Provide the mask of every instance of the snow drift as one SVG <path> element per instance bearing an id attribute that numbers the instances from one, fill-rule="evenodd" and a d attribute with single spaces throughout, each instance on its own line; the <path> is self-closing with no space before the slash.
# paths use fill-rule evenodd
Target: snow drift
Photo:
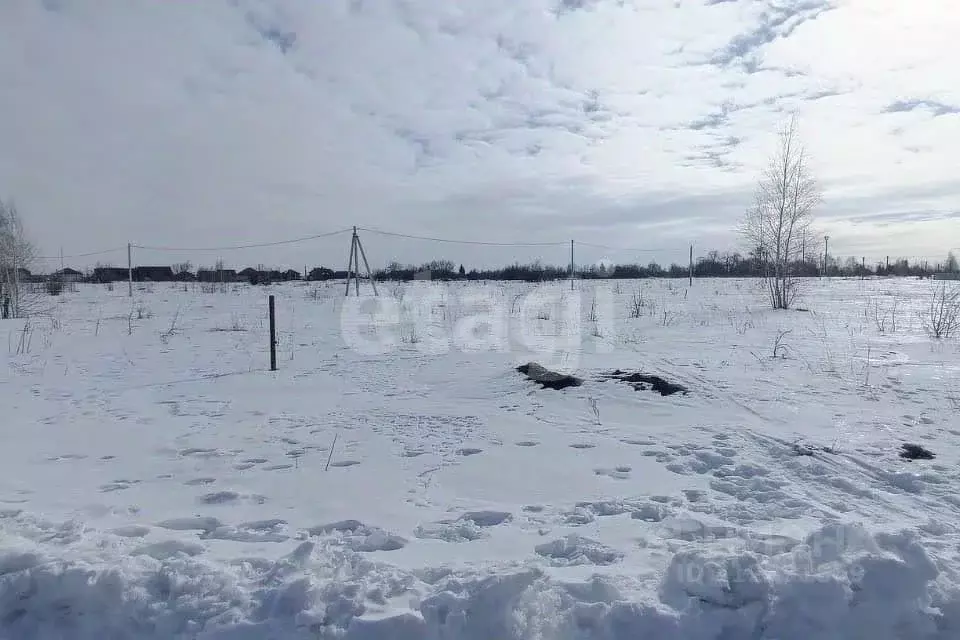
<path id="1" fill-rule="evenodd" d="M 713 552 L 704 544 L 690 544 L 674 553 L 660 580 L 659 592 L 631 588 L 631 580 L 597 576 L 584 582 L 562 581 L 541 566 L 490 569 L 474 573 L 435 569 L 406 572 L 351 551 L 338 536 L 302 540 L 290 554 L 276 561 L 249 558 L 209 561 L 189 546 L 167 545 L 164 553 L 133 553 L 140 541 L 88 530 L 77 523 L 54 525 L 19 517 L 6 519 L 0 534 L 0 637 L 20 640 L 160 638 L 215 638 L 221 640 L 251 640 L 255 638 L 347 638 L 351 640 L 529 640 L 538 639 L 617 640 L 666 637 L 702 640 L 768 639 L 787 640 L 842 639 L 947 639 L 960 634 L 960 589 L 941 574 L 928 552 L 909 533 L 872 535 L 857 525 L 827 525 L 785 553 Z M 576 540 L 566 540 L 566 553 L 573 553 Z"/>

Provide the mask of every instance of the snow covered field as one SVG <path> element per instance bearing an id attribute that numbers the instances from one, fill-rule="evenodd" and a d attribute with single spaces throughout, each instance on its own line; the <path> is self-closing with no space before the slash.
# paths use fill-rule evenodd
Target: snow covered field
<path id="1" fill-rule="evenodd" d="M 193 285 L 140 285 L 131 304 L 125 288 L 84 285 L 51 302 L 51 317 L 0 323 L 7 345 L 0 387 L 0 639 L 215 638 L 329 638 L 411 640 L 831 639 L 960 638 L 960 354 L 959 342 L 928 339 L 919 319 L 932 285 L 918 280 L 811 281 L 800 311 L 766 310 L 760 281 L 645 281 L 542 285 L 479 283 L 381 285 L 381 306 L 344 302 L 342 285 L 232 286 L 213 294 Z M 542 389 L 514 369 L 531 360 L 578 374 L 585 383 L 562 390 Z M 617 369 L 655 374 L 689 389 L 667 397 L 604 377 Z M 269 372 L 266 314 L 268 292 L 277 295 L 279 372 Z M 922 444 L 937 456 L 930 461 L 899 458 L 902 443 Z"/>

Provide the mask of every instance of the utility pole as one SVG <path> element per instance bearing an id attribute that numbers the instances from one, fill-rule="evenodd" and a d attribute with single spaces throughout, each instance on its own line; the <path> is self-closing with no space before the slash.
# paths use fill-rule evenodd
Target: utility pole
<path id="1" fill-rule="evenodd" d="M 132 298 L 133 296 L 133 283 L 132 260 L 132 246 L 129 242 L 127 247 L 128 261 L 128 296 Z"/>
<path id="2" fill-rule="evenodd" d="M 275 311 L 275 299 L 274 295 L 269 295 L 268 300 L 268 304 L 270 343 L 270 371 L 276 371 L 277 369 L 276 347 L 277 345 L 276 334 Z"/>
<path id="3" fill-rule="evenodd" d="M 373 288 L 374 296 L 378 296 L 375 280 L 373 276 L 366 256 L 357 232 L 357 227 L 354 225 L 350 251 L 348 262 L 345 296 L 350 296 L 350 291 L 351 277 L 353 277 L 357 296 L 359 297 L 360 293 L 359 262 L 362 257 L 366 270 L 368 278 Z"/>
<path id="4" fill-rule="evenodd" d="M 60 255 L 61 277 L 63 277 L 65 268 L 64 263 L 64 255 L 62 246 L 61 245 L 60 251 Z"/>
<path id="5" fill-rule="evenodd" d="M 861 271 L 861 280 L 865 278 L 866 273 L 865 262 L 865 257 L 862 256 Z"/>
<path id="6" fill-rule="evenodd" d="M 571 239 L 570 244 L 570 287 L 571 291 L 574 290 L 574 272 L 575 268 L 574 257 L 574 241 L 575 240 Z"/>
<path id="7" fill-rule="evenodd" d="M 693 282 L 693 246 L 691 243 L 689 250 L 689 285 L 692 286 Z"/>
<path id="8" fill-rule="evenodd" d="M 827 271 L 828 265 L 828 255 L 829 235 L 825 235 L 825 244 L 823 265 L 823 269 L 821 275 L 823 278 L 823 273 Z"/>

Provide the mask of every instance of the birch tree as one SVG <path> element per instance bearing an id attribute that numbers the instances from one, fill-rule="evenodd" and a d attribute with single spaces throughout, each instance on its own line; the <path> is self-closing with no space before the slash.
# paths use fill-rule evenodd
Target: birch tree
<path id="1" fill-rule="evenodd" d="M 805 239 L 809 238 L 813 212 L 821 199 L 821 192 L 810 170 L 807 154 L 799 137 L 796 115 L 779 132 L 778 149 L 768 161 L 760 176 L 753 203 L 742 220 L 740 231 L 746 245 L 760 254 L 762 274 L 765 280 L 771 306 L 775 309 L 790 309 L 799 294 L 799 276 L 797 269 L 802 259 Z"/>
<path id="2" fill-rule="evenodd" d="M 20 269 L 27 269 L 33 262 L 35 255 L 33 245 L 26 239 L 21 219 L 13 202 L 0 200 L 0 311 L 4 311 L 14 318 L 25 315 L 30 305 L 26 299 L 23 282 L 21 282 Z"/>

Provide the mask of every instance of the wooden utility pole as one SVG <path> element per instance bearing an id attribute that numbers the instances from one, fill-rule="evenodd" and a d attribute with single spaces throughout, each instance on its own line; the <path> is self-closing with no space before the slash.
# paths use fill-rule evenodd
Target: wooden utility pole
<path id="1" fill-rule="evenodd" d="M 361 256 L 365 267 L 367 276 L 371 284 L 375 296 L 378 296 L 376 284 L 361 242 L 358 235 L 356 226 L 354 226 L 348 263 L 345 296 L 349 296 L 350 292 L 351 276 L 354 281 L 356 295 L 359 297 L 360 293 L 360 282 L 359 267 Z"/>
<path id="2" fill-rule="evenodd" d="M 574 241 L 575 240 L 571 239 L 570 244 L 570 289 L 574 291 L 574 272 L 575 268 L 574 257 Z"/>
<path id="3" fill-rule="evenodd" d="M 828 266 L 828 253 L 829 235 L 825 235 L 825 244 L 823 264 L 823 269 L 821 274 L 821 278 L 827 272 Z"/>
<path id="4" fill-rule="evenodd" d="M 275 318 L 275 299 L 274 295 L 269 295 L 268 299 L 269 313 L 270 353 L 270 371 L 277 371 L 276 345 L 277 345 L 276 337 Z"/>
<path id="5" fill-rule="evenodd" d="M 693 246 L 691 243 L 689 251 L 689 285 L 692 286 L 693 282 L 693 271 L 694 267 L 693 258 Z"/>
<path id="6" fill-rule="evenodd" d="M 132 246 L 129 242 L 127 247 L 128 261 L 128 296 L 132 298 L 133 296 L 133 283 L 132 260 Z"/>

